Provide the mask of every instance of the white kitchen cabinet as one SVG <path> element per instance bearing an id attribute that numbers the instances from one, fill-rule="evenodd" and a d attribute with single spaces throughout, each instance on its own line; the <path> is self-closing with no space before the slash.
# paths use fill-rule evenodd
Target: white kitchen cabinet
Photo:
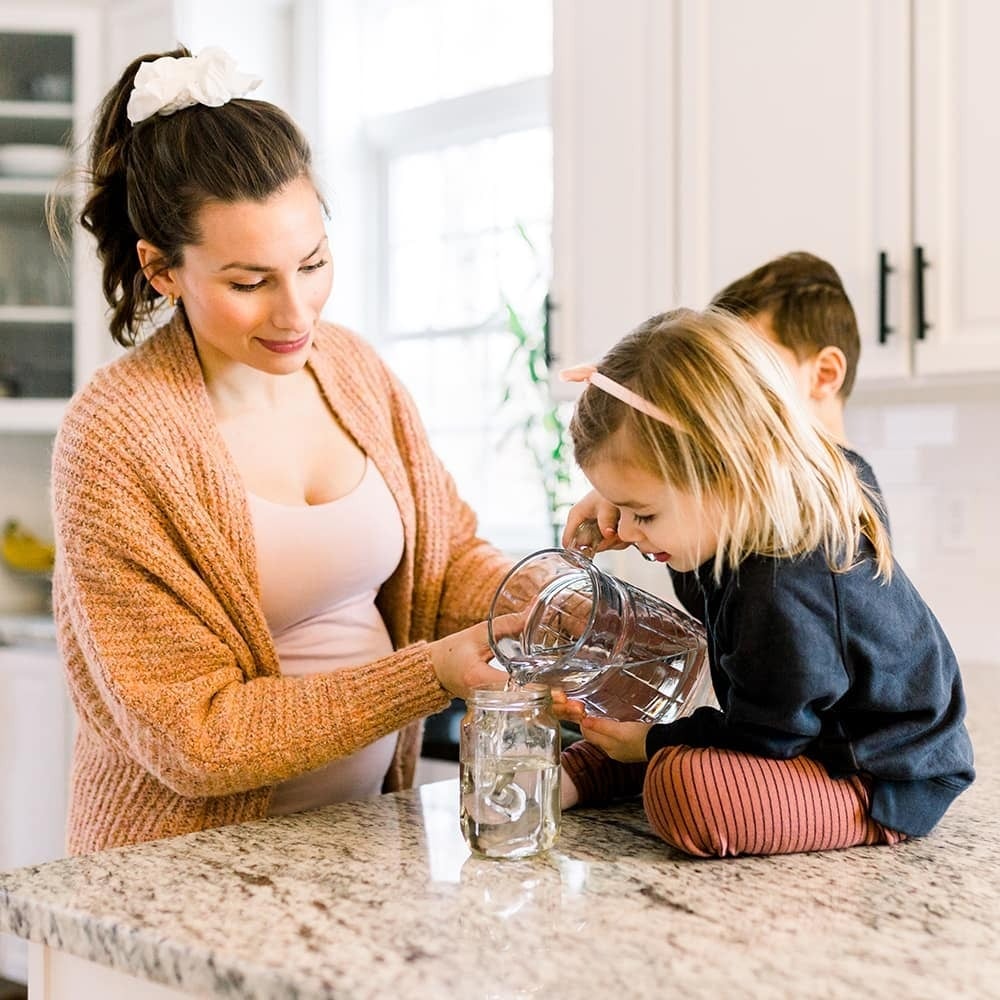
<path id="1" fill-rule="evenodd" d="M 74 723 L 59 654 L 53 642 L 27 646 L 0 647 L 0 871 L 54 860 L 65 855 L 65 831 L 70 762 Z M 27 978 L 26 942 L 0 934 L 0 976 L 24 982 Z"/>
<path id="2" fill-rule="evenodd" d="M 997 294 L 1000 257 L 1000 119 L 996 111 L 996 96 L 1000 91 L 1000 65 L 995 48 L 1000 32 L 1000 5 L 993 0 L 913 0 L 913 59 L 914 101 L 913 244 L 922 249 L 929 265 L 924 274 L 925 317 L 930 326 L 923 336 L 916 334 L 915 370 L 920 373 L 972 371 L 978 369 L 1000 371 L 1000 298 Z"/>
<path id="3" fill-rule="evenodd" d="M 725 284 L 774 256 L 793 250 L 809 250 L 835 263 L 855 307 L 865 343 L 862 352 L 864 375 L 905 375 L 910 367 L 907 341 L 908 303 L 901 292 L 910 246 L 908 175 L 909 156 L 907 0 L 824 0 L 802 4 L 799 0 L 680 0 L 674 48 L 677 53 L 680 236 L 678 288 L 682 302 L 702 306 Z M 895 331 L 878 345 L 879 255 L 884 252 L 895 271 L 888 284 L 887 322 Z"/>
<path id="4" fill-rule="evenodd" d="M 55 431 L 66 399 L 102 359 L 97 329 L 101 322 L 100 285 L 92 245 L 75 229 L 67 259 L 62 261 L 51 247 L 45 220 L 46 197 L 54 193 L 65 207 L 79 208 L 78 185 L 62 180 L 71 161 L 81 167 L 91 118 L 100 95 L 101 7 L 85 2 L 58 4 L 0 3 L 0 432 Z M 70 150 L 66 165 L 58 164 L 59 147 Z"/>
<path id="5" fill-rule="evenodd" d="M 553 0 L 554 45 L 551 108 L 554 145 L 553 264 L 550 344 L 555 368 L 599 357 L 615 340 L 651 314 L 675 304 L 675 186 L 674 59 L 670 48 L 674 7 L 672 0 Z M 576 395 L 556 380 L 551 388 L 557 393 Z"/>
<path id="6" fill-rule="evenodd" d="M 828 258 L 841 273 L 858 315 L 863 340 L 860 382 L 1000 369 L 1000 312 L 993 276 L 1000 271 L 1000 196 L 994 180 L 1000 171 L 1000 125 L 988 104 L 1000 88 L 1000 65 L 989 47 L 1000 26 L 1000 7 L 989 0 L 690 0 L 557 0 L 555 8 L 554 127 L 556 170 L 552 345 L 559 364 L 596 358 L 643 316 L 679 305 L 701 307 L 725 284 L 773 256 L 802 248 Z M 917 247 L 928 267 L 917 268 Z"/>

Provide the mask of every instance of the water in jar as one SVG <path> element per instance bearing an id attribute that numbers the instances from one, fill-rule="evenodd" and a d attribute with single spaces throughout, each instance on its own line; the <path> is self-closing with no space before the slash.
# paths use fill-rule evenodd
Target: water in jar
<path id="1" fill-rule="evenodd" d="M 519 858 L 548 850 L 555 841 L 559 826 L 559 764 L 547 758 L 536 756 L 512 757 L 481 757 L 460 763 L 461 827 L 466 841 L 475 853 L 490 858 Z"/>

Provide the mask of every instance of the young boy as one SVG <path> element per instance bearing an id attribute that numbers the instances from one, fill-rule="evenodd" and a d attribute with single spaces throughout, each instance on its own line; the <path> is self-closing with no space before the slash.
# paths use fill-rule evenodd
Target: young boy
<path id="1" fill-rule="evenodd" d="M 771 260 L 733 282 L 716 294 L 711 304 L 741 317 L 772 345 L 789 369 L 802 395 L 823 427 L 840 442 L 844 442 L 844 406 L 853 386 L 860 354 L 860 341 L 855 313 L 837 271 L 830 263 L 810 253 L 794 252 Z"/>

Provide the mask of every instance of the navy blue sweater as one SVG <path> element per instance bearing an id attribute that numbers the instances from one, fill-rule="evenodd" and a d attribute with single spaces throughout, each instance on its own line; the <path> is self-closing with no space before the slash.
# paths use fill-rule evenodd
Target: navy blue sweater
<path id="1" fill-rule="evenodd" d="M 871 817 L 888 827 L 916 837 L 930 832 L 953 800 L 974 778 L 972 747 L 964 724 L 965 702 L 958 665 L 943 629 L 898 564 L 888 585 L 874 578 L 874 554 L 866 538 L 857 564 L 846 573 L 831 571 L 821 551 L 792 560 L 751 556 L 715 584 L 710 560 L 689 577 L 685 601 L 706 625 L 713 687 L 721 709 L 702 707 L 687 717 L 652 727 L 646 739 L 647 756 L 668 745 L 727 748 L 782 760 L 803 754 L 823 764 L 832 777 L 856 773 L 872 778 Z"/>

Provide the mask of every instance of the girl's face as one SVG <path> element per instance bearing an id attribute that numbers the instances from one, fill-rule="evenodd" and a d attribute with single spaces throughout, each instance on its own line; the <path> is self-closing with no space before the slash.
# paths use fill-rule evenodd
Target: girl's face
<path id="1" fill-rule="evenodd" d="M 277 375 L 299 370 L 305 363 L 312 343 L 314 329 L 332 286 L 332 270 L 319 199 L 311 182 L 302 177 L 263 202 L 207 203 L 199 212 L 201 243 L 185 247 L 182 266 L 168 270 L 153 281 L 158 291 L 181 298 L 207 375 L 220 374 L 238 364 Z M 156 251 L 140 240 L 140 259 Z"/>
<path id="2" fill-rule="evenodd" d="M 699 505 L 691 495 L 676 489 L 659 477 L 635 465 L 611 458 L 597 460 L 584 469 L 585 475 L 600 495 L 620 510 L 618 536 L 625 542 L 633 544 L 643 553 L 654 555 L 656 559 L 681 572 L 693 570 L 716 553 L 719 543 L 719 512 L 711 505 Z"/>

